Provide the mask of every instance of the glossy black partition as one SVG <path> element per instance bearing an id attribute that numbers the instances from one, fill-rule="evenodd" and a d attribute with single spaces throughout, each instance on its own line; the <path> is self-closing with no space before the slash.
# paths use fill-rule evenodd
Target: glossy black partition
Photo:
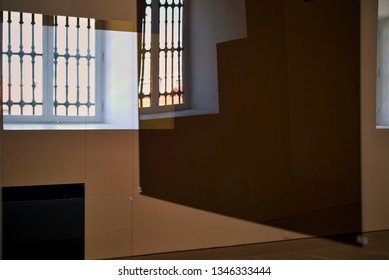
<path id="1" fill-rule="evenodd" d="M 21 187 L 2 187 L 2 224 L 3 234 L 2 238 L 3 250 L 3 259 L 10 260 L 79 260 L 85 259 L 85 189 L 84 184 L 70 184 L 66 185 L 27 186 Z"/>
<path id="2" fill-rule="evenodd" d="M 140 146 L 140 184 L 144 195 L 228 216 L 316 236 L 324 236 L 357 245 L 357 237 L 361 232 L 361 185 L 360 126 L 359 1 L 350 0 L 340 1 L 333 0 L 323 1 L 281 0 L 269 1 L 245 0 L 247 38 L 217 43 L 218 113 L 181 116 L 177 110 L 174 118 L 155 118 L 141 115 Z M 185 88 L 188 93 L 194 88 L 192 83 Z M 189 73 L 188 80 L 194 76 Z"/>

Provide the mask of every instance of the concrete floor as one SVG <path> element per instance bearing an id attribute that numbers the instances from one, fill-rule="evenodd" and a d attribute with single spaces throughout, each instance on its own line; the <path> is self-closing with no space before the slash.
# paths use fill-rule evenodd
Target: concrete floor
<path id="1" fill-rule="evenodd" d="M 381 231 L 377 232 L 364 233 L 368 239 L 368 243 L 362 247 L 356 246 L 321 238 L 311 238 L 256 244 L 228 247 L 176 252 L 141 256 L 125 258 L 120 259 L 149 260 L 217 260 L 224 259 L 247 260 L 318 260 L 322 259 L 327 260 L 385 260 L 389 259 L 389 231 Z"/>

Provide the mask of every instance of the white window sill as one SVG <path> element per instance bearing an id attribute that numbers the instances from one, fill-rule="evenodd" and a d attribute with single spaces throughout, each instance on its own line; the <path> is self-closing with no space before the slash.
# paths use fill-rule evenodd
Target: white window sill
<path id="1" fill-rule="evenodd" d="M 184 110 L 169 112 L 150 114 L 140 114 L 140 120 L 149 120 L 158 119 L 171 118 L 180 117 L 191 116 L 202 115 L 217 114 L 220 112 L 216 111 L 199 109 L 188 109 Z"/>
<path id="2" fill-rule="evenodd" d="M 377 124 L 376 129 L 389 129 L 389 126 L 387 125 L 378 125 Z"/>
<path id="3" fill-rule="evenodd" d="M 130 130 L 131 128 L 118 125 L 107 124 L 103 123 L 94 123 L 80 124 L 62 123 L 58 124 L 42 123 L 3 123 L 3 130 L 126 130 L 124 129 Z"/>

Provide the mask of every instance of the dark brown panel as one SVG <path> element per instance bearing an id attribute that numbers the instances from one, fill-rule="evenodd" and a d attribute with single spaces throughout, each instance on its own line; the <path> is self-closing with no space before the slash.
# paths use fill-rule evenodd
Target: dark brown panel
<path id="1" fill-rule="evenodd" d="M 359 33 L 359 1 L 349 0 L 340 1 L 334 0 L 322 1 L 282 0 L 268 1 L 246 0 L 248 38 L 219 44 L 217 49 L 218 53 L 219 114 L 176 118 L 173 129 L 140 130 L 140 158 L 141 186 L 145 195 L 201 209 L 263 224 L 267 224 L 318 236 L 328 236 L 361 232 L 360 153 Z M 149 127 L 145 120 L 142 125 Z"/>

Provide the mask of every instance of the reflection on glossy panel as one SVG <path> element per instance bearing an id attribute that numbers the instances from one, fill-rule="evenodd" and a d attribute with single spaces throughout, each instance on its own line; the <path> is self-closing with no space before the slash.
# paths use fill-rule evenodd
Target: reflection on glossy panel
<path id="1" fill-rule="evenodd" d="M 175 203 L 240 219 L 315 236 L 328 236 L 338 240 L 357 244 L 356 234 L 361 232 L 361 213 L 359 72 L 359 4 L 352 0 L 341 4 L 337 1 L 278 1 L 266 2 L 254 0 L 220 0 L 212 1 L 192 0 L 188 4 L 189 29 L 183 34 L 190 46 L 184 50 L 191 63 L 184 65 L 190 73 L 191 104 L 202 116 L 185 111 L 179 112 L 180 116 L 172 119 L 175 126 L 165 130 L 161 123 L 169 119 L 145 118 L 140 124 L 147 129 L 140 130 L 140 170 L 142 194 Z M 160 103 L 166 106 L 173 103 L 169 90 L 175 91 L 175 71 L 180 52 L 167 47 L 166 28 L 161 28 L 164 45 L 159 54 Z M 159 5 L 169 14 L 167 0 Z M 209 108 L 211 103 L 220 104 L 220 109 Z"/>
<path id="2" fill-rule="evenodd" d="M 163 110 L 166 105 L 176 105 L 184 103 L 183 78 L 184 78 L 182 65 L 184 58 L 182 54 L 184 47 L 182 32 L 183 28 L 183 18 L 184 8 L 183 1 L 163 1 L 155 0 L 153 1 L 146 1 L 145 16 L 142 20 L 142 40 L 140 60 L 139 102 L 140 108 L 151 107 L 148 112 L 157 112 Z M 152 102 L 142 102 L 146 96 Z M 158 35 L 152 31 L 158 30 Z M 150 55 L 150 60 L 146 56 Z"/>

